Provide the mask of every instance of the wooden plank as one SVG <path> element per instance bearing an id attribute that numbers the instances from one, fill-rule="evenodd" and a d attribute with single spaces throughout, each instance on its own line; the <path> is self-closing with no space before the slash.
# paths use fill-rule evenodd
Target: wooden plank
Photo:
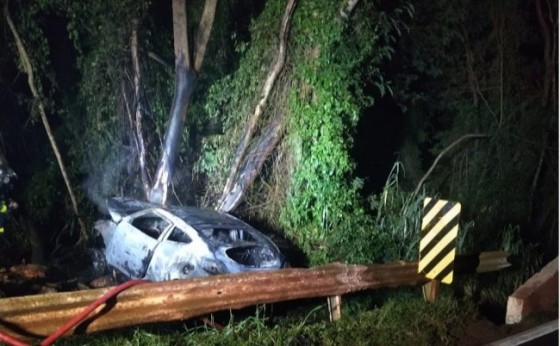
<path id="1" fill-rule="evenodd" d="M 242 308 L 252 305 L 307 298 L 335 296 L 357 291 L 424 283 L 426 280 L 417 273 L 417 262 L 399 262 L 389 264 L 363 265 L 346 265 L 337 263 L 309 269 L 286 269 L 275 271 L 216 276 L 207 278 L 148 283 L 135 286 L 121 293 L 105 305 L 100 306 L 91 315 L 67 334 L 84 334 L 122 327 L 147 323 L 183 320 L 221 310 Z M 39 338 L 49 335 L 111 288 L 69 292 L 8 298 L 0 299 L 0 330 L 16 337 Z"/>
<path id="2" fill-rule="evenodd" d="M 431 303 L 434 303 L 437 298 L 439 294 L 440 288 L 440 281 L 438 280 L 432 280 L 424 284 L 422 288 L 423 292 L 424 300 Z"/>
<path id="3" fill-rule="evenodd" d="M 513 324 L 521 322 L 523 318 L 534 312 L 551 309 L 558 300 L 558 257 L 550 262 L 539 272 L 534 275 L 520 287 L 508 298 L 506 316 L 506 324 Z"/>

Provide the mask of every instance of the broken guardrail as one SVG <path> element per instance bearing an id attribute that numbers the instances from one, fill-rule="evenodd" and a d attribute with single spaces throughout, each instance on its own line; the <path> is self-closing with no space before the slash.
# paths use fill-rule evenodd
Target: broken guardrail
<path id="1" fill-rule="evenodd" d="M 141 284 L 128 289 L 98 308 L 86 319 L 65 335 L 84 334 L 139 324 L 183 320 L 222 310 L 243 308 L 252 305 L 316 297 L 329 297 L 364 290 L 422 284 L 428 281 L 417 273 L 418 262 L 397 262 L 388 264 L 360 265 L 348 265 L 337 263 L 309 269 L 288 269 L 266 272 L 231 274 L 212 277 Z M 81 311 L 111 288 L 7 298 L 0 299 L 0 331 L 21 338 L 41 338 L 50 334 Z"/>

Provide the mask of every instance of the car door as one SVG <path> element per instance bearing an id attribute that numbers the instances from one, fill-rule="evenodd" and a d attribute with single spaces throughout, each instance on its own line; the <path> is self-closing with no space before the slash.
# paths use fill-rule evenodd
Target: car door
<path id="1" fill-rule="evenodd" d="M 152 210 L 148 210 L 133 214 L 123 219 L 118 225 L 110 245 L 107 250 L 107 262 L 123 273 L 131 278 L 136 279 L 143 278 L 145 275 L 159 240 L 170 226 L 170 223 Z"/>
<path id="2" fill-rule="evenodd" d="M 192 240 L 185 232 L 173 225 L 171 230 L 167 232 L 163 239 L 152 254 L 152 258 L 146 273 L 146 278 L 153 281 L 160 281 L 177 279 L 189 277 L 195 274 L 196 270 L 197 262 L 191 251 Z"/>
<path id="3" fill-rule="evenodd" d="M 166 217 L 172 222 L 172 226 L 164 235 L 153 254 L 153 256 L 146 274 L 147 279 L 155 281 L 159 281 L 208 276 L 210 273 L 207 268 L 222 268 L 215 259 L 207 244 L 201 239 L 196 230 L 175 216 L 165 213 Z"/>

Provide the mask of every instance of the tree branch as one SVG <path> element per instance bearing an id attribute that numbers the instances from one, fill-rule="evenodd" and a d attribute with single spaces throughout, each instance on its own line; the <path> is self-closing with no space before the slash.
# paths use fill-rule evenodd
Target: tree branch
<path id="1" fill-rule="evenodd" d="M 466 32 L 459 35 L 464 45 L 467 57 L 467 64 L 469 64 L 469 57 L 470 55 L 472 66 L 472 70 L 469 66 L 469 84 L 472 82 L 473 101 L 476 106 L 478 102 L 477 94 L 483 102 L 485 106 L 490 113 L 494 118 L 495 122 L 499 122 L 498 116 L 490 106 L 479 85 L 477 76 L 474 70 L 474 63 L 475 65 L 474 56 L 469 46 L 468 37 Z"/>
<path id="2" fill-rule="evenodd" d="M 191 69 L 191 63 L 189 49 L 187 29 L 187 16 L 185 0 L 172 0 L 173 22 L 173 29 L 175 61 L 175 66 L 185 66 L 189 69 Z"/>
<path id="3" fill-rule="evenodd" d="M 262 133 L 257 142 L 246 156 L 241 172 L 235 182 L 230 192 L 223 201 L 219 210 L 227 212 L 236 208 L 242 200 L 244 194 L 254 181 L 261 169 L 264 163 L 278 143 L 281 137 L 283 123 L 282 122 L 283 114 L 278 112 L 267 125 L 266 129 Z"/>
<path id="4" fill-rule="evenodd" d="M 489 137 L 488 135 L 482 134 L 466 134 L 453 142 L 442 151 L 436 158 L 429 169 L 426 173 L 421 179 L 413 193 L 413 195 L 417 195 L 419 191 L 422 186 L 434 169 L 443 156 L 460 143 L 465 140 L 470 139 L 477 139 Z"/>
<path id="5" fill-rule="evenodd" d="M 200 71 L 205 54 L 213 23 L 215 15 L 217 0 L 206 0 L 204 9 L 203 10 L 202 18 L 199 24 L 199 27 L 195 41 L 195 51 L 194 56 L 195 60 L 194 64 L 194 68 L 197 73 Z"/>
<path id="6" fill-rule="evenodd" d="M 138 148 L 138 159 L 140 170 L 143 190 L 146 199 L 149 197 L 149 181 L 146 166 L 146 152 L 143 135 L 143 125 L 142 120 L 143 116 L 143 112 L 141 100 L 141 78 L 142 78 L 138 55 L 138 30 L 137 32 L 138 20 L 133 20 L 133 29 L 131 35 L 131 52 L 134 74 L 134 89 L 136 109 L 135 112 L 134 125 L 136 141 Z"/>
<path id="7" fill-rule="evenodd" d="M 148 57 L 154 60 L 162 65 L 166 67 L 172 67 L 171 65 L 162 58 L 155 53 L 153 52 L 148 52 Z"/>
<path id="8" fill-rule="evenodd" d="M 8 10 L 7 1 L 4 8 L 5 16 L 9 27 L 14 37 L 17 46 L 18 54 L 24 70 L 28 77 L 28 83 L 33 97 L 37 103 L 42 122 L 58 164 L 70 198 L 73 210 L 78 220 L 80 231 L 80 241 L 84 241 L 87 240 L 88 236 L 85 225 L 79 213 L 78 206 L 70 181 L 67 174 L 66 169 L 46 115 L 43 102 L 42 102 L 35 85 L 33 70 L 30 60 L 23 44 L 12 20 Z"/>
<path id="9" fill-rule="evenodd" d="M 474 56 L 469 46 L 468 39 L 468 33 L 462 25 L 459 29 L 459 36 L 462 42 L 465 49 L 465 54 L 467 65 L 467 69 L 469 86 L 471 89 L 473 99 L 473 103 L 476 107 L 478 104 L 478 94 L 477 79 L 476 74 L 474 70 Z"/>

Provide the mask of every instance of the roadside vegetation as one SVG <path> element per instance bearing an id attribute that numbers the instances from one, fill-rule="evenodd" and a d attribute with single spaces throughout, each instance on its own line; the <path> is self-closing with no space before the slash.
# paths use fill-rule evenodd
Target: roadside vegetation
<path id="1" fill-rule="evenodd" d="M 452 330 L 476 319 L 484 306 L 495 312 L 504 309 L 507 295 L 558 253 L 558 123 L 557 2 L 551 0 L 474 2 L 466 0 L 381 1 L 363 0 L 348 12 L 341 11 L 349 1 L 318 0 L 297 2 L 288 31 L 286 61 L 255 130 L 262 137 L 272 122 L 281 128 L 277 142 L 234 214 L 277 236 L 302 255 L 293 261 L 299 266 L 313 266 L 336 261 L 359 264 L 417 260 L 423 198 L 429 196 L 462 202 L 458 254 L 497 250 L 509 251 L 514 257 L 513 267 L 501 273 L 458 278 L 452 292 L 446 292 L 434 305 L 423 302 L 419 289 L 383 291 L 381 300 L 372 292 L 348 299 L 341 321 L 330 323 L 323 303 L 309 302 L 273 318 L 259 307 L 254 315 L 232 316 L 223 330 L 187 324 L 142 327 L 65 340 L 60 345 L 333 345 L 454 344 Z M 142 198 L 142 177 L 139 165 L 138 133 L 130 112 L 140 103 L 144 114 L 142 132 L 148 176 L 154 175 L 173 95 L 173 40 L 170 3 L 155 1 L 119 1 L 27 0 L 9 2 L 8 8 L 28 50 L 41 99 L 53 125 L 85 223 L 90 227 L 99 216 L 105 197 L 116 195 Z M 219 0 L 205 60 L 188 112 L 169 203 L 216 207 L 245 128 L 258 101 L 269 68 L 277 52 L 279 30 L 286 1 Z M 9 110 L 0 126 L 3 149 L 19 177 L 13 198 L 21 204 L 0 241 L 0 264 L 4 268 L 31 259 L 39 251 L 45 262 L 61 271 L 72 268 L 88 243 L 78 228 L 78 222 L 40 125 L 37 101 L 30 97 L 17 70 L 17 51 L 10 39 L 0 41 L 0 67 L 13 69 L 12 82 L 0 77 L 0 95 Z M 142 87 L 135 93 L 131 33 L 138 35 Z M 188 1 L 189 33 L 193 33 L 204 6 L 204 1 Z M 468 134 L 481 136 L 453 145 Z"/>
<path id="2" fill-rule="evenodd" d="M 135 328 L 105 333 L 97 336 L 75 337 L 62 341 L 59 345 L 144 345 L 148 346 L 167 345 L 316 345 L 454 345 L 460 336 L 460 330 L 476 319 L 477 314 L 475 305 L 466 301 L 460 301 L 444 294 L 435 304 L 428 304 L 423 300 L 419 288 L 414 291 L 405 290 L 375 307 L 371 298 L 347 298 L 341 321 L 329 322 L 326 304 L 309 302 L 293 308 L 288 315 L 273 317 L 275 306 L 258 306 L 252 316 L 238 319 L 233 314 L 230 322 L 220 331 L 208 326 L 180 326 L 176 324 L 171 328 L 159 327 Z M 375 297 L 377 293 L 373 292 L 367 296 Z"/>

